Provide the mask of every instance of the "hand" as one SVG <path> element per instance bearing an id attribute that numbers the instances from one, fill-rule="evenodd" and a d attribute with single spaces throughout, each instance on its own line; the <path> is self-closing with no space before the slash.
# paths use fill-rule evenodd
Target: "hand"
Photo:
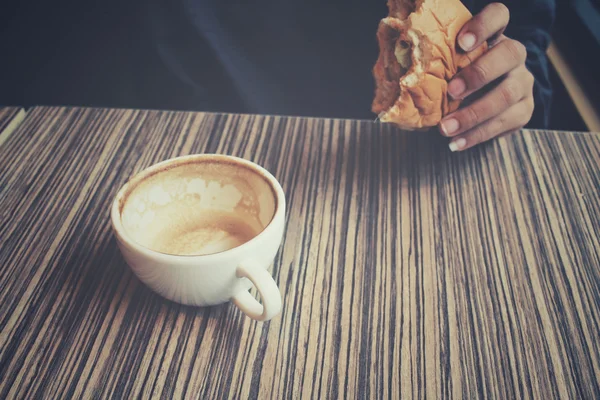
<path id="1" fill-rule="evenodd" d="M 488 51 L 453 77 L 448 86 L 449 95 L 457 99 L 464 99 L 470 96 L 460 109 L 444 118 L 440 124 L 440 130 L 445 136 L 452 137 L 449 148 L 453 151 L 461 151 L 498 136 L 521 128 L 527 124 L 532 117 L 534 106 L 533 92 L 534 78 L 525 65 L 527 53 L 524 44 L 506 37 L 502 34 L 509 21 L 509 10 L 501 3 L 492 3 L 486 7 L 463 26 L 458 36 L 458 43 L 463 50 L 468 52 L 487 40 L 490 47 Z"/>

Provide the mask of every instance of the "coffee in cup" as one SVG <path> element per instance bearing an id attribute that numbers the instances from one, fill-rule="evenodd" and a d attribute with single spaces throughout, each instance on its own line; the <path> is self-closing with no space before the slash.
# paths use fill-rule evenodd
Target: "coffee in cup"
<path id="1" fill-rule="evenodd" d="M 284 229 L 285 199 L 282 188 L 273 176 L 261 167 L 243 159 L 220 155 L 192 155 L 169 160 L 155 165 L 138 174 L 120 190 L 115 199 L 111 212 L 113 229 L 125 259 L 137 276 L 152 289 L 166 298 L 182 303 L 201 306 L 218 304 L 231 300 L 248 315 L 255 319 L 266 320 L 278 313 L 281 307 L 281 296 L 273 279 L 266 269 L 272 262 L 281 243 Z M 263 304 L 258 303 L 248 291 L 252 284 L 257 287 Z"/>

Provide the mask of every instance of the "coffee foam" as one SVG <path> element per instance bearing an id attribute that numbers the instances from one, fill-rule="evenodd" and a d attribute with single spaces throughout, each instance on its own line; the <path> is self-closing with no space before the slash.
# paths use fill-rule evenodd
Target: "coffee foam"
<path id="1" fill-rule="evenodd" d="M 276 196 L 268 180 L 260 173 L 240 163 L 212 159 L 168 165 L 145 177 L 126 192 L 121 202 L 121 219 L 125 230 L 130 237 L 143 246 L 162 253 L 181 255 L 203 255 L 221 252 L 238 246 L 250 240 L 257 235 L 269 224 L 275 213 L 276 205 Z"/>

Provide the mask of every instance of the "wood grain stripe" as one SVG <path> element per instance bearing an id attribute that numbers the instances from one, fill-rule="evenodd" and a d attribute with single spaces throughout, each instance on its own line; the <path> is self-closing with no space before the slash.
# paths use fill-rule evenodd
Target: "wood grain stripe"
<path id="1" fill-rule="evenodd" d="M 15 107 L 0 107 L 0 146 L 7 140 L 10 135 L 23 120 L 26 114 L 25 110 L 21 108 Z"/>
<path id="2" fill-rule="evenodd" d="M 31 110 L 0 149 L 0 398 L 562 398 L 600 398 L 600 168 L 600 135 L 527 130 L 460 154 L 448 153 L 446 141 L 436 135 L 403 133 L 387 125 L 362 121 L 130 110 L 39 107 Z M 110 232 L 108 208 L 118 188 L 139 170 L 169 157 L 204 152 L 234 154 L 260 163 L 281 181 L 288 203 L 286 239 L 271 269 L 285 299 L 282 314 L 267 324 L 254 323 L 230 305 L 199 309 L 173 304 L 155 295 L 136 279 L 125 264 Z"/>

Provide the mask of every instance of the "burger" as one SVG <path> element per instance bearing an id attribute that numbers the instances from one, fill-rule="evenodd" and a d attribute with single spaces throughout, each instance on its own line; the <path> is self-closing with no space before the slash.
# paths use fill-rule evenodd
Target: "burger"
<path id="1" fill-rule="evenodd" d="M 456 110 L 460 104 L 460 100 L 450 99 L 447 93 L 448 82 L 459 71 L 486 51 L 488 47 L 485 43 L 468 53 L 456 49 L 456 38 L 461 28 L 473 16 L 459 0 L 388 0 L 389 15 L 380 21 L 377 33 L 379 48 L 379 56 L 373 70 L 376 86 L 375 96 L 372 105 L 372 111 L 377 114 L 380 121 L 392 123 L 406 130 L 418 130 L 436 126 L 444 116 Z"/>

